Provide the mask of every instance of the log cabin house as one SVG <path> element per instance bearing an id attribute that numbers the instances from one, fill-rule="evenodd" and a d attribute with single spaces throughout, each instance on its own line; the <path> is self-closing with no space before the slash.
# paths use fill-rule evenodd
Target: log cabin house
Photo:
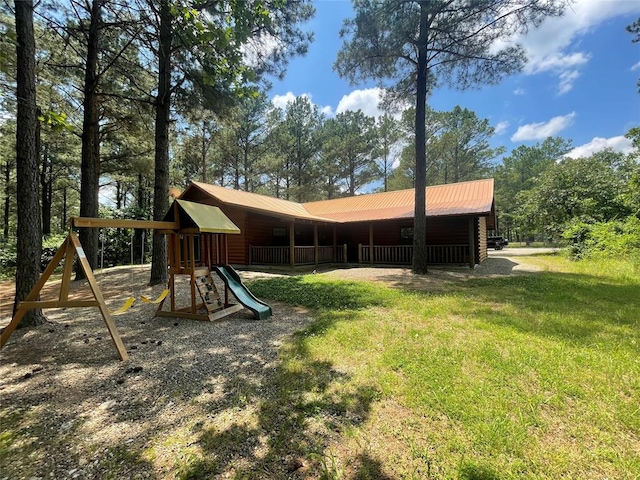
<path id="1" fill-rule="evenodd" d="M 193 181 L 182 194 L 181 199 L 219 207 L 241 230 L 241 234 L 230 237 L 228 248 L 229 263 L 240 267 L 254 265 L 292 267 L 336 263 L 410 265 L 412 261 L 413 237 L 414 189 L 370 194 L 306 203 L 300 203 Z M 494 184 L 493 178 L 466 182 L 426 187 L 427 236 L 428 260 L 430 264 L 466 264 L 472 267 L 487 258 L 487 230 L 495 229 Z"/>

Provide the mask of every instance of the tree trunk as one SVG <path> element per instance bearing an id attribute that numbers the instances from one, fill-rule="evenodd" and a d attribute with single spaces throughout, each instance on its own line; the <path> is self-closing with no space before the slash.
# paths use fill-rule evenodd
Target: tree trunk
<path id="1" fill-rule="evenodd" d="M 5 193 L 4 208 L 3 231 L 3 235 L 5 242 L 8 238 L 9 234 L 9 221 L 10 211 L 11 197 L 9 189 L 9 184 L 11 177 L 11 166 L 8 160 L 5 163 Z"/>
<path id="2" fill-rule="evenodd" d="M 52 200 L 51 195 L 52 191 L 51 186 L 52 180 L 52 165 L 48 151 L 49 150 L 48 145 L 45 145 L 42 157 L 42 164 L 40 178 L 42 205 L 42 233 L 45 237 L 51 234 L 51 207 Z"/>
<path id="3" fill-rule="evenodd" d="M 63 200 L 61 216 L 61 230 L 65 232 L 67 225 L 67 212 L 68 208 L 67 201 L 67 186 L 63 187 Z"/>
<path id="4" fill-rule="evenodd" d="M 413 260 L 412 269 L 415 274 L 427 273 L 426 223 L 426 107 L 428 74 L 427 59 L 428 24 L 428 13 L 429 3 L 424 1 L 421 5 L 421 13 L 418 51 L 417 82 L 415 129 L 416 134 L 415 199 L 413 245 Z"/>
<path id="5" fill-rule="evenodd" d="M 158 92 L 156 100 L 155 145 L 155 165 L 154 206 L 153 219 L 161 222 L 169 207 L 168 191 L 169 187 L 169 140 L 171 89 L 171 59 L 172 37 L 172 18 L 169 0 L 161 0 L 160 5 L 160 17 L 158 59 Z M 154 235 L 153 240 L 150 285 L 166 283 L 168 278 L 167 271 L 167 250 L 163 235 Z"/>
<path id="6" fill-rule="evenodd" d="M 38 155 L 36 91 L 35 72 L 35 43 L 33 21 L 33 0 L 15 1 L 15 14 L 17 49 L 17 75 L 16 79 L 17 97 L 16 165 L 17 179 L 17 190 L 20 194 L 20 200 L 17 204 L 17 233 L 16 290 L 14 313 L 18 302 L 26 298 L 40 276 L 40 262 L 42 247 L 40 208 L 38 200 L 38 178 L 39 168 Z M 20 323 L 20 327 L 39 325 L 45 322 L 46 318 L 40 309 L 27 311 Z"/>
<path id="7" fill-rule="evenodd" d="M 80 217 L 98 217 L 99 209 L 100 147 L 99 108 L 97 91 L 98 83 L 97 67 L 102 4 L 105 0 L 94 0 L 92 4 L 88 38 L 87 55 L 85 69 L 83 106 L 84 110 L 82 137 L 80 205 Z M 88 261 L 92 269 L 97 266 L 99 238 L 99 229 L 93 228 L 84 228 L 79 230 L 79 238 Z M 76 279 L 84 278 L 84 273 L 78 264 L 76 271 Z"/>

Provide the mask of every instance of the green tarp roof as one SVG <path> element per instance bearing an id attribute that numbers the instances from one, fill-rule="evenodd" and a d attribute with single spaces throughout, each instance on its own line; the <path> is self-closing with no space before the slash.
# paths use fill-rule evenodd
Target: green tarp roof
<path id="1" fill-rule="evenodd" d="M 169 211 L 165 216 L 164 221 L 179 221 L 181 229 L 190 228 L 198 228 L 200 232 L 209 233 L 240 234 L 240 230 L 218 207 L 177 199 L 173 202 L 178 203 L 179 219 L 174 219 L 174 206 L 172 205 Z"/>

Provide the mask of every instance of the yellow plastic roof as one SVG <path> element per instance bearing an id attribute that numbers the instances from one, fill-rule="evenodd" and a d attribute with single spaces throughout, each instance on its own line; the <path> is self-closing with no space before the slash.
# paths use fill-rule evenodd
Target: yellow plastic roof
<path id="1" fill-rule="evenodd" d="M 179 220 L 181 228 L 197 227 L 202 233 L 212 233 L 239 234 L 240 230 L 218 207 L 186 201 L 187 200 L 176 199 L 179 208 L 188 218 L 181 214 Z M 175 220 L 172 207 L 166 217 L 172 217 L 168 220 Z M 192 225 L 187 224 L 192 223 Z"/>

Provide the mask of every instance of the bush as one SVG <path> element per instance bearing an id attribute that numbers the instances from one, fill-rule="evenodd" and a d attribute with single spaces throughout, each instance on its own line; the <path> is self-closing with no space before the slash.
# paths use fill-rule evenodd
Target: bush
<path id="1" fill-rule="evenodd" d="M 568 251 L 570 258 L 577 259 L 598 257 L 603 258 L 637 258 L 640 254 L 640 219 L 634 216 L 630 216 L 623 220 L 606 222 L 588 223 L 577 221 L 564 231 L 562 236 L 568 244 Z"/>

